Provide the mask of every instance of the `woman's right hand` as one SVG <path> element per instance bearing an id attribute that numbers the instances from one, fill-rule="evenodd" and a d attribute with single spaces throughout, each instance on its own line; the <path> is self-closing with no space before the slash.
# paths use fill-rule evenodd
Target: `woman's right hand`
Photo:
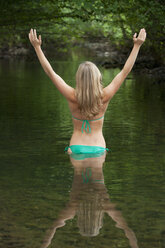
<path id="1" fill-rule="evenodd" d="M 133 39 L 134 44 L 137 45 L 141 46 L 144 42 L 146 38 L 146 32 L 144 28 L 140 30 L 138 37 L 137 38 L 137 33 L 134 34 Z"/>
<path id="2" fill-rule="evenodd" d="M 40 34 L 38 38 L 37 37 L 36 29 L 33 30 L 32 28 L 29 33 L 29 39 L 31 43 L 34 48 L 39 47 L 40 47 L 42 43 L 41 36 Z"/>

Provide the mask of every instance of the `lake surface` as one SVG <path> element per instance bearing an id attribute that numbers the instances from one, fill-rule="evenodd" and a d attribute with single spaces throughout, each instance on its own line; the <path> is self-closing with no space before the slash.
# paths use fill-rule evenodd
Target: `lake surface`
<path id="1" fill-rule="evenodd" d="M 119 247 L 126 248 L 130 247 L 137 248 L 165 248 L 165 88 L 163 84 L 156 84 L 156 79 L 141 74 L 137 75 L 131 74 L 111 101 L 105 116 L 104 129 L 104 134 L 107 145 L 112 150 L 106 154 L 106 158 L 102 157 L 77 161 L 65 154 L 64 149 L 68 144 L 72 133 L 72 121 L 66 101 L 46 76 L 37 60 L 32 62 L 17 61 L 0 61 L 0 201 L 0 248 L 30 248 L 49 247 L 66 248 L 89 247 L 112 248 Z M 85 57 L 74 54 L 71 61 L 65 60 L 52 61 L 53 68 L 71 85 L 75 86 L 75 73 L 80 62 L 85 61 Z M 120 69 L 108 69 L 100 68 L 103 75 L 103 81 L 106 86 Z"/>

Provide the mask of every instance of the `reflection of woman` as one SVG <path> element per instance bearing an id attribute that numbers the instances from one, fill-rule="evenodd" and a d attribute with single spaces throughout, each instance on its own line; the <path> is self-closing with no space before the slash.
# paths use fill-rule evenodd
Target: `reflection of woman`
<path id="1" fill-rule="evenodd" d="M 99 70 L 96 65 L 91 62 L 85 62 L 80 65 L 77 71 L 76 76 L 76 90 L 64 82 L 64 81 L 60 76 L 55 73 L 48 61 L 44 55 L 41 49 L 41 36 L 37 37 L 36 30 L 31 29 L 29 35 L 29 39 L 35 50 L 39 60 L 44 70 L 49 77 L 58 89 L 67 100 L 69 105 L 70 110 L 72 115 L 74 127 L 74 131 L 72 136 L 68 150 L 69 153 L 81 154 L 82 153 L 94 153 L 103 152 L 106 146 L 104 138 L 102 134 L 102 129 L 105 111 L 106 111 L 109 102 L 117 91 L 131 70 L 134 64 L 141 46 L 145 40 L 146 36 L 145 29 L 141 29 L 138 36 L 137 36 L 136 32 L 133 37 L 134 46 L 123 68 L 120 72 L 107 87 L 103 88 L 102 83 L 102 79 L 101 74 Z"/>
<path id="2" fill-rule="evenodd" d="M 99 230 L 103 224 L 103 217 L 106 212 L 116 223 L 116 227 L 123 229 L 126 236 L 129 239 L 130 247 L 134 248 L 138 248 L 137 241 L 134 232 L 129 228 L 120 211 L 115 209 L 115 204 L 110 202 L 108 193 L 104 184 L 104 178 L 102 170 L 103 163 L 105 159 L 105 154 L 101 156 L 96 158 L 87 158 L 83 160 L 76 160 L 71 157 L 71 161 L 74 167 L 74 176 L 71 193 L 70 194 L 70 200 L 65 209 L 60 212 L 58 219 L 54 223 L 51 229 L 47 233 L 45 240 L 41 248 L 47 248 L 51 242 L 52 239 L 56 231 L 56 229 L 64 226 L 66 220 L 73 219 L 76 214 L 77 216 L 77 226 L 78 224 L 80 234 L 84 236 L 95 236 L 99 234 Z"/>

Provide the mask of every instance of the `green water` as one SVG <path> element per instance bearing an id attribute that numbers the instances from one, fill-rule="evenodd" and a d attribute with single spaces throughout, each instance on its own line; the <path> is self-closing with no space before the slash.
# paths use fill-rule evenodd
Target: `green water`
<path id="1" fill-rule="evenodd" d="M 72 132 L 72 122 L 66 101 L 47 78 L 36 60 L 35 62 L 11 61 L 1 61 L 0 66 L 0 194 L 0 248 L 32 248 L 43 247 L 43 241 L 48 237 L 52 227 L 60 217 L 64 218 L 67 213 L 68 206 L 72 206 L 65 225 L 57 229 L 49 247 L 67 248 L 88 247 L 113 248 L 117 247 L 164 248 L 165 244 L 165 160 L 165 86 L 154 84 L 155 80 L 140 74 L 135 77 L 132 73 L 111 101 L 105 116 L 104 135 L 108 146 L 112 149 L 107 155 L 103 167 L 103 175 L 101 168 L 97 174 L 92 174 L 95 181 L 104 179 L 105 185 L 100 181 L 95 184 L 83 182 L 83 165 L 77 172 L 63 148 L 68 145 Z M 89 215 L 94 219 L 94 214 L 102 211 L 102 223 L 96 236 L 91 237 L 81 236 L 80 231 L 83 220 L 83 214 L 72 213 L 73 209 L 84 204 L 90 205 L 93 210 Z M 60 75 L 69 83 L 74 86 L 74 76 L 78 65 L 84 58 L 79 59 L 74 55 L 74 61 L 60 60 L 52 63 L 56 71 Z M 108 70 L 101 68 L 105 85 L 109 82 L 119 70 L 115 69 Z M 105 207 L 120 215 L 119 222 L 124 223 L 122 228 L 116 227 L 116 222 L 105 211 L 99 210 Z M 137 239 L 137 243 L 129 244 L 129 240 L 126 236 L 125 231 L 126 226 L 132 231 L 133 240 Z M 93 165 L 90 161 L 87 166 L 93 173 L 97 172 L 96 160 Z M 97 204 L 92 207 L 93 202 L 103 202 L 101 205 Z M 95 209 L 98 205 L 99 211 Z M 93 223 L 93 228 L 97 229 Z"/>

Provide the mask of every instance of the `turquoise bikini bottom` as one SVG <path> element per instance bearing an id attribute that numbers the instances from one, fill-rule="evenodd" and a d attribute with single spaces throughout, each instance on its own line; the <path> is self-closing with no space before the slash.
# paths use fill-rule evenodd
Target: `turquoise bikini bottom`
<path id="1" fill-rule="evenodd" d="M 91 158 L 98 157 L 102 156 L 105 152 L 105 151 L 109 151 L 109 149 L 107 148 L 102 147 L 98 146 L 94 146 L 78 145 L 72 145 L 65 148 L 66 153 L 70 147 L 71 151 L 73 152 L 69 155 L 76 160 L 82 160 L 86 158 Z"/>

